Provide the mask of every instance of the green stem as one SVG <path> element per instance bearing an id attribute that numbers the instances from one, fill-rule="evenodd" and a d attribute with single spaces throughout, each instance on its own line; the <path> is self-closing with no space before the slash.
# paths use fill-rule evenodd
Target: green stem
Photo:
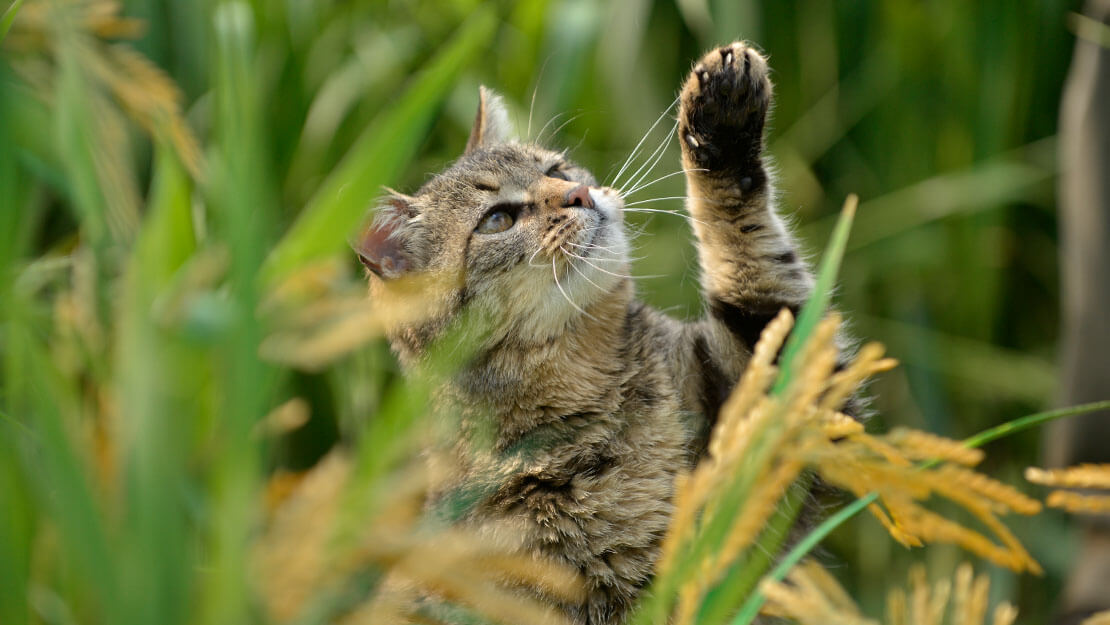
<path id="1" fill-rule="evenodd" d="M 878 499 L 878 493 L 872 492 L 848 505 L 827 519 L 811 532 L 782 559 L 779 563 L 765 578 L 770 580 L 781 581 L 792 568 L 811 550 L 830 533 L 840 525 Z M 746 625 L 751 623 L 757 615 L 766 599 L 758 588 L 749 597 L 733 620 L 731 625 Z"/>
<path id="2" fill-rule="evenodd" d="M 964 445 L 968 447 L 978 447 L 1002 437 L 1060 418 L 1102 410 L 1110 410 L 1110 399 L 1091 403 L 1037 413 L 1016 419 L 991 428 L 965 439 Z"/>
<path id="3" fill-rule="evenodd" d="M 750 549 L 747 558 L 734 564 L 726 577 L 707 594 L 699 611 L 697 622 L 701 625 L 716 625 L 728 622 L 734 606 L 753 592 L 765 571 L 773 564 L 775 555 L 779 553 L 791 532 L 795 520 L 803 507 L 813 481 L 812 473 L 804 473 L 788 491 L 758 539 L 759 549 Z"/>

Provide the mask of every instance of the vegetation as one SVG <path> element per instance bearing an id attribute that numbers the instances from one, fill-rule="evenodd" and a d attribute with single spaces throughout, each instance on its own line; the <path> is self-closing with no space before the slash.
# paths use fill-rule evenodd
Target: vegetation
<path id="1" fill-rule="evenodd" d="M 919 561 L 909 594 L 940 596 L 923 578 L 950 579 L 959 561 L 983 555 L 981 583 L 961 568 L 952 585 L 983 605 L 1013 601 L 1026 623 L 1046 622 L 1074 549 L 1067 516 L 1046 513 L 1000 526 L 975 512 L 1033 511 L 1035 488 L 1019 478 L 1038 459 L 1037 429 L 990 444 L 981 470 L 999 480 L 970 500 L 937 476 L 966 464 L 950 443 L 1052 403 L 1057 315 L 1053 197 L 1055 112 L 1071 43 L 1064 2 L 772 2 L 697 0 L 594 3 L 586 0 L 349 2 L 14 0 L 0 16 L 0 607 L 0 623 L 177 623 L 316 622 L 381 618 L 366 602 L 386 570 L 403 570 L 477 611 L 506 622 L 540 622 L 544 610 L 506 594 L 495 582 L 502 574 L 533 575 L 569 597 L 578 591 L 568 572 L 519 560 L 470 535 L 426 533 L 416 521 L 425 480 L 412 460 L 427 419 L 427 390 L 452 364 L 446 355 L 426 379 L 402 381 L 380 335 L 382 311 L 370 309 L 347 241 L 386 185 L 410 191 L 462 151 L 481 82 L 504 92 L 524 135 L 562 147 L 608 182 L 636 146 L 637 208 L 679 211 L 682 182 L 668 123 L 653 126 L 692 60 L 709 46 L 742 37 L 770 53 L 778 98 L 771 135 L 785 212 L 794 213 L 809 249 L 824 249 L 848 193 L 862 197 L 850 238 L 845 227 L 833 238 L 822 295 L 826 300 L 843 250 L 835 302 L 856 335 L 881 342 L 902 364 L 870 385 L 877 417 L 863 434 L 823 414 L 831 434 L 857 436 L 856 458 L 899 478 L 873 494 L 886 512 L 851 519 L 820 544 L 860 614 L 881 615 L 891 581 Z M 659 624 L 673 606 L 696 623 L 718 623 L 765 588 L 775 610 L 808 622 L 797 606 L 816 605 L 852 612 L 817 568 L 796 569 L 794 587 L 757 582 L 769 563 L 760 549 L 782 541 L 761 529 L 789 521 L 798 501 L 785 486 L 807 466 L 822 468 L 819 439 L 807 457 L 782 455 L 783 443 L 817 421 L 804 390 L 832 384 L 820 356 L 829 329 L 820 300 L 800 320 L 792 356 L 751 390 L 750 405 L 793 416 L 754 439 L 717 439 L 765 451 L 740 468 L 721 455 L 710 489 L 688 500 L 701 523 L 673 529 L 672 542 L 702 545 L 673 557 L 638 618 Z M 637 228 L 641 295 L 678 316 L 700 315 L 690 232 L 680 216 L 630 212 Z M 903 551 L 879 523 L 907 542 L 932 542 L 925 519 L 988 527 L 996 552 L 971 539 Z M 723 506 L 755 511 L 744 541 L 711 521 Z M 955 505 L 899 499 L 905 488 L 956 495 Z M 888 364 L 864 349 L 856 383 Z M 755 479 L 775 474 L 777 492 L 751 490 Z M 1031 480 L 1053 485 L 1080 478 L 1032 473 Z M 860 497 L 872 488 L 821 474 Z M 949 461 L 923 470 L 902 465 L 931 457 Z M 731 534 L 735 556 L 711 562 Z M 710 563 L 713 579 L 685 574 Z M 445 566 L 419 570 L 432 553 Z"/>

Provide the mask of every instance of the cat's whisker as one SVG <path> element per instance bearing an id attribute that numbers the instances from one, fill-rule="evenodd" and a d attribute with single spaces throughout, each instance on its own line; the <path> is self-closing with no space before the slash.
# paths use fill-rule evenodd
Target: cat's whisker
<path id="1" fill-rule="evenodd" d="M 531 99 L 528 121 L 527 131 L 525 135 L 531 142 L 531 128 L 537 93 L 545 72 L 546 66 L 552 55 L 548 54 L 541 67 L 535 80 L 535 85 Z"/>
<path id="2" fill-rule="evenodd" d="M 594 243 L 585 245 L 569 241 L 566 243 L 574 247 L 586 249 L 600 249 L 612 253 L 618 253 L 613 248 L 601 245 Z"/>
<path id="3" fill-rule="evenodd" d="M 641 183 L 643 179 L 650 175 L 658 165 L 659 162 L 666 153 L 666 148 L 670 146 L 671 142 L 674 138 L 678 123 L 677 119 L 670 131 L 666 134 L 664 139 L 656 149 L 648 158 L 630 177 L 630 181 L 627 186 L 635 187 Z M 648 168 L 641 174 L 641 170 L 644 170 L 645 166 Z"/>
<path id="4" fill-rule="evenodd" d="M 638 208 L 625 208 L 624 210 L 628 212 L 655 213 L 659 213 L 666 214 L 682 218 L 692 222 L 695 222 L 707 227 L 712 227 L 706 222 L 695 218 L 691 216 L 676 212 L 660 209 Z"/>
<path id="5" fill-rule="evenodd" d="M 595 244 L 581 245 L 567 240 L 565 243 L 584 250 L 591 250 L 595 249 L 604 251 L 615 256 L 613 257 L 594 257 L 593 260 L 600 262 L 605 262 L 620 263 L 625 262 L 625 255 L 611 248 Z M 591 231 L 588 229 L 583 232 Z"/>
<path id="6" fill-rule="evenodd" d="M 601 272 L 620 278 L 627 279 L 633 279 L 633 276 L 624 274 L 620 274 L 609 271 L 591 263 L 589 259 L 575 254 L 560 247 L 565 254 L 582 261 Z"/>
<path id="7" fill-rule="evenodd" d="M 599 291 L 606 292 L 604 288 L 592 281 L 582 270 L 578 268 L 576 264 L 572 262 L 568 262 L 569 266 L 573 269 L 588 282 L 599 290 Z M 569 254 L 569 252 L 560 246 L 560 250 L 564 252 Z"/>
<path id="8" fill-rule="evenodd" d="M 584 111 L 571 117 L 565 121 L 559 126 L 551 133 L 550 138 L 553 138 L 566 126 L 584 115 Z M 566 151 L 564 149 L 563 154 L 565 155 Z"/>
<path id="9" fill-rule="evenodd" d="M 664 136 L 660 143 L 636 170 L 630 175 L 628 180 L 619 186 L 634 186 L 633 181 L 644 172 L 643 175 L 649 174 L 657 165 L 660 159 L 664 156 L 677 128 L 677 119 L 675 123 L 672 127 Z M 643 171 L 647 168 L 646 172 Z"/>
<path id="10" fill-rule="evenodd" d="M 626 238 L 631 246 L 635 247 L 637 240 L 646 234 L 647 230 L 644 225 L 632 224 L 625 224 L 625 230 Z"/>
<path id="11" fill-rule="evenodd" d="M 537 133 L 536 138 L 532 141 L 535 143 L 540 143 L 540 139 L 543 135 L 544 131 L 553 123 L 563 116 L 566 112 L 559 112 L 552 116 Z"/>
<path id="12" fill-rule="evenodd" d="M 622 193 L 623 198 L 629 196 L 645 188 L 671 177 L 678 175 L 696 171 L 707 171 L 703 169 L 693 168 L 695 169 L 682 169 L 659 177 L 649 182 L 636 185 L 629 191 Z"/>
<path id="13" fill-rule="evenodd" d="M 632 207 L 648 203 L 676 200 L 684 200 L 688 198 L 685 196 L 666 196 L 668 197 L 653 198 L 629 202 L 624 204 L 625 207 Z"/>
<path id="14" fill-rule="evenodd" d="M 672 102 L 659 116 L 633 149 L 626 160 L 622 165 L 614 179 L 614 184 L 607 185 L 616 188 L 615 182 L 618 181 L 633 161 L 643 143 L 644 143 L 658 124 L 664 119 L 679 101 L 677 96 Z"/>
<path id="15" fill-rule="evenodd" d="M 619 189 L 623 186 L 630 186 L 630 181 L 635 179 L 642 172 L 644 168 L 649 166 L 653 169 L 657 162 L 656 157 L 661 156 L 666 147 L 669 143 L 674 133 L 677 126 L 677 119 L 670 131 L 665 133 L 661 141 L 646 159 L 629 175 L 628 179 L 622 183 L 620 178 L 614 181 L 614 187 Z"/>
<path id="16" fill-rule="evenodd" d="M 533 261 L 538 254 L 543 250 L 543 246 L 541 244 L 532 254 L 528 260 L 527 263 L 530 267 L 534 267 L 538 268 L 545 267 L 545 265 L 537 265 L 533 264 Z"/>
<path id="17" fill-rule="evenodd" d="M 594 257 L 590 259 L 595 262 L 610 263 L 624 263 L 626 259 L 622 258 L 606 258 Z"/>
<path id="18" fill-rule="evenodd" d="M 579 142 L 575 145 L 571 152 L 577 152 L 581 147 L 584 143 L 588 135 L 590 129 L 586 128 L 583 133 L 583 135 Z"/>
<path id="19" fill-rule="evenodd" d="M 537 81 L 537 83 L 532 94 L 530 105 L 527 125 L 527 129 L 525 135 L 527 137 L 531 140 L 531 129 L 536 97 L 538 90 L 539 85 Z"/>
<path id="20" fill-rule="evenodd" d="M 588 313 L 580 307 L 571 299 L 562 286 L 559 281 L 557 268 L 556 265 L 556 258 L 553 254 L 551 264 L 555 283 L 558 289 L 569 304 L 583 315 L 597 322 L 597 319 Z"/>

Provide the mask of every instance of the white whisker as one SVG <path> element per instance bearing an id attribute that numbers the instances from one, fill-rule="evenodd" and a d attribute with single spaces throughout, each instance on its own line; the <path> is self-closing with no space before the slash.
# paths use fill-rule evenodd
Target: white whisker
<path id="1" fill-rule="evenodd" d="M 709 223 L 696 219 L 691 216 L 676 212 L 660 209 L 638 208 L 626 208 L 625 211 L 630 212 L 653 213 L 659 213 L 666 214 L 678 217 L 710 227 Z"/>
<path id="2" fill-rule="evenodd" d="M 531 142 L 531 131 L 533 115 L 537 93 L 545 72 L 546 66 L 552 57 L 550 53 L 545 59 L 541 67 L 535 80 L 535 85 L 531 99 L 528 121 L 527 131 L 525 135 Z"/>
<path id="3" fill-rule="evenodd" d="M 613 180 L 619 180 L 628 167 L 634 159 L 642 145 L 647 139 L 655 128 L 679 101 L 677 96 L 672 102 L 660 115 L 657 119 L 647 131 L 633 149 Z M 606 186 L 616 187 L 615 183 Z"/>
<path id="4" fill-rule="evenodd" d="M 667 148 L 670 144 L 674 137 L 678 122 L 677 120 L 670 131 L 665 136 L 660 144 L 637 170 L 630 176 L 630 180 L 626 186 L 635 187 L 656 168 L 659 162 L 665 154 Z M 643 171 L 646 166 L 646 171 Z"/>
<path id="5" fill-rule="evenodd" d="M 635 201 L 624 204 L 625 207 L 632 207 L 647 203 L 675 200 L 684 200 L 688 198 L 685 196 L 666 196 L 668 197 L 653 198 Z"/>
<path id="6" fill-rule="evenodd" d="M 574 303 L 559 282 L 557 270 L 555 262 L 556 258 L 553 254 L 551 265 L 556 286 L 570 305 L 584 315 L 596 321 L 596 319 L 591 315 Z"/>
<path id="7" fill-rule="evenodd" d="M 532 94 L 528 118 L 527 129 L 525 136 L 531 139 L 531 131 L 533 115 L 535 104 L 536 96 L 538 92 L 539 83 L 537 82 Z"/>
<path id="8" fill-rule="evenodd" d="M 589 244 L 585 245 L 567 241 L 567 245 L 568 244 L 574 247 L 586 249 L 600 249 L 612 253 L 617 253 L 617 251 L 610 247 L 604 246 L 594 243 Z"/>
<path id="9" fill-rule="evenodd" d="M 632 189 L 626 192 L 622 193 L 622 196 L 627 197 L 647 187 L 655 184 L 661 181 L 674 176 L 695 171 L 707 171 L 703 169 L 682 169 L 659 177 L 651 181 L 634 186 Z"/>
<path id="10" fill-rule="evenodd" d="M 552 116 L 537 133 L 536 138 L 532 141 L 535 143 L 539 143 L 542 136 L 544 132 L 548 127 L 551 124 L 557 120 L 565 114 L 564 112 L 559 112 Z"/>
<path id="11" fill-rule="evenodd" d="M 543 248 L 542 245 L 539 245 L 536 250 L 529 259 L 527 263 L 529 266 L 538 268 L 541 267 L 545 267 L 545 265 L 541 266 L 542 265 L 534 265 L 532 261 L 534 260 L 537 255 L 541 252 Z"/>
<path id="12" fill-rule="evenodd" d="M 595 269 L 602 272 L 619 278 L 632 279 L 632 275 L 619 274 L 606 270 L 593 264 L 586 258 L 572 253 L 564 249 L 563 252 L 570 256 L 581 260 Z"/>
<path id="13" fill-rule="evenodd" d="M 553 138 L 566 126 L 582 116 L 585 113 L 578 113 L 568 119 L 559 126 L 551 133 L 550 138 L 554 139 Z M 566 152 L 565 149 L 563 152 L 564 156 Z"/>
<path id="14" fill-rule="evenodd" d="M 583 277 L 586 281 L 603 292 L 606 292 L 604 288 L 592 281 L 582 270 L 578 268 L 576 264 L 572 262 L 568 262 L 568 265 Z M 570 253 L 561 247 L 559 248 L 565 253 Z"/>

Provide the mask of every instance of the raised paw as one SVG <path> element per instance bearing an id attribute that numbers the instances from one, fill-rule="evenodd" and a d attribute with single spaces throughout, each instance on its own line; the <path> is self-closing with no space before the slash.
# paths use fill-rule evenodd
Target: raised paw
<path id="1" fill-rule="evenodd" d="M 687 165 L 746 180 L 748 186 L 754 182 L 753 175 L 762 176 L 760 157 L 763 145 L 763 131 L 766 115 L 772 96 L 772 87 L 768 75 L 768 66 L 764 57 L 743 42 L 735 42 L 705 54 L 691 72 L 682 89 L 678 131 Z"/>

